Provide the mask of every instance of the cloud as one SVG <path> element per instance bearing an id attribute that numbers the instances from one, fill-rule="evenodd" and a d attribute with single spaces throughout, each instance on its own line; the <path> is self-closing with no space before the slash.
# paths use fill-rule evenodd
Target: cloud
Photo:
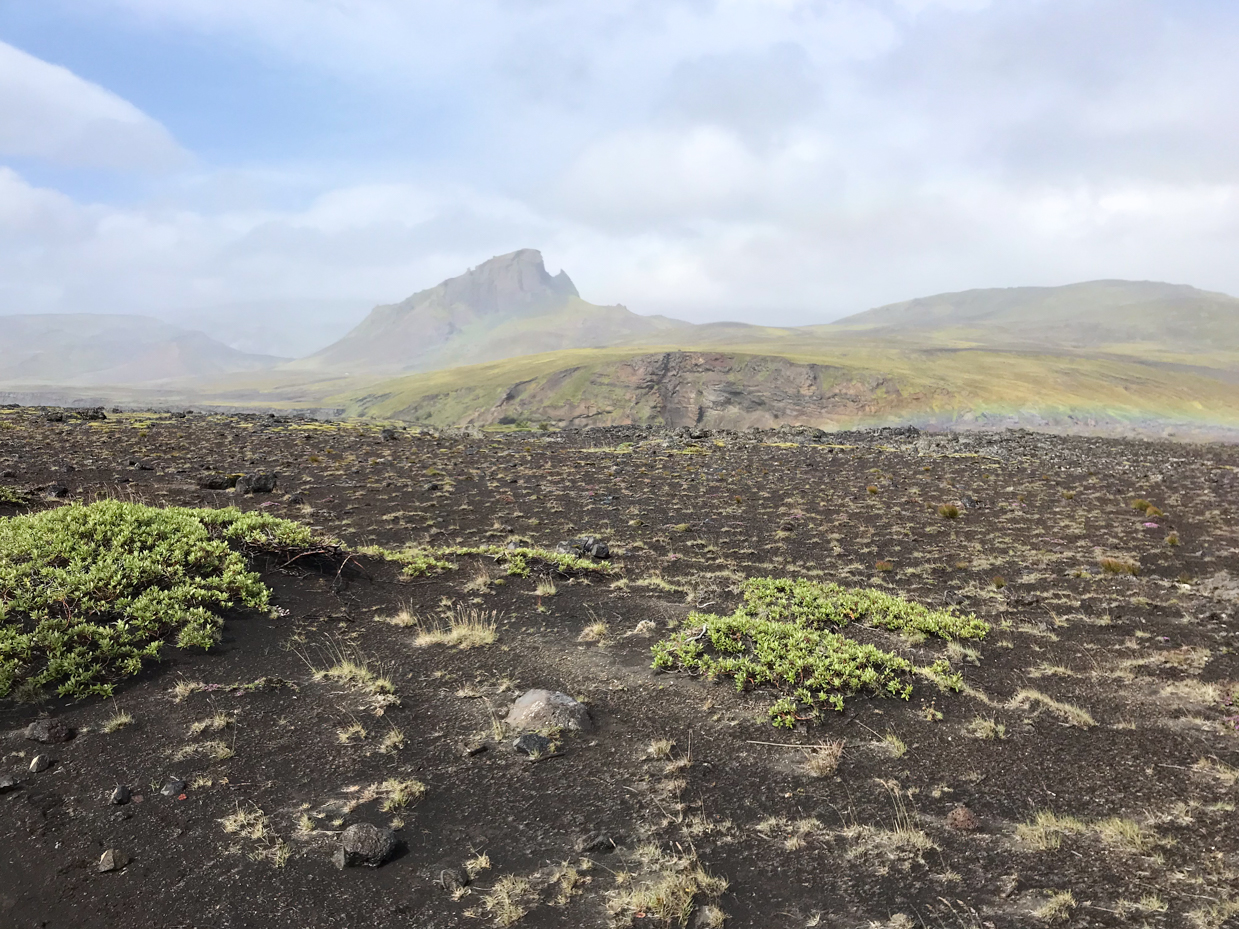
<path id="1" fill-rule="evenodd" d="M 185 156 L 166 129 L 127 101 L 59 66 L 44 61 L 0 41 L 0 156 L 42 159 L 74 167 L 134 169 L 166 168 L 180 163 Z"/>
<path id="2" fill-rule="evenodd" d="M 285 148 L 248 149 L 245 135 L 220 140 L 214 155 L 127 198 L 61 193 L 0 171 L 0 276 L 9 306 L 161 312 L 258 301 L 394 301 L 505 250 L 539 246 L 554 270 L 566 267 L 586 299 L 686 317 L 810 322 L 939 291 L 1114 277 L 1160 278 L 1238 293 L 1239 115 L 1229 97 L 1239 78 L 1239 7 L 1216 0 L 1170 5 L 1154 0 L 667 0 L 462 0 L 449 4 L 417 0 L 177 0 L 99 0 L 144 41 L 183 39 L 219 46 L 308 95 L 302 112 L 338 107 L 366 131 L 355 138 L 290 137 Z M 57 110 L 152 127 L 138 108 L 51 65 L 36 63 L 77 88 Z M 75 145 L 43 143 L 36 157 L 64 160 Z M 157 109 L 180 136 L 175 107 Z M 135 128 L 129 158 L 145 144 Z"/>

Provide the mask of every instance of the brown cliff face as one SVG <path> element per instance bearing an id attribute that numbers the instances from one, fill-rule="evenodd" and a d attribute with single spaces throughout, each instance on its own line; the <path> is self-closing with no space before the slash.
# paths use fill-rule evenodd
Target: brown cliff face
<path id="1" fill-rule="evenodd" d="M 495 404 L 468 417 L 467 422 L 479 425 L 525 420 L 553 420 L 569 426 L 639 424 L 717 428 L 774 427 L 787 422 L 826 426 L 879 414 L 902 398 L 895 382 L 883 376 L 855 377 L 843 368 L 799 363 L 773 356 L 738 356 L 720 352 L 667 352 L 641 355 L 586 373 L 578 367 L 510 386 Z M 434 401 L 422 409 L 433 409 Z"/>

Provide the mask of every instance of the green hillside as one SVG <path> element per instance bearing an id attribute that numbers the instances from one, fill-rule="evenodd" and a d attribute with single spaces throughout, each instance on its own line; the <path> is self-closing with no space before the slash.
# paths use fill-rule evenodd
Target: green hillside
<path id="1" fill-rule="evenodd" d="M 698 424 L 718 428 L 770 427 L 792 423 L 829 427 L 888 422 L 950 422 L 986 414 L 1034 413 L 1047 419 L 1102 419 L 1112 423 L 1162 421 L 1239 427 L 1239 385 L 1145 361 L 970 349 L 911 350 L 866 343 L 830 346 L 806 344 L 795 350 L 770 354 L 770 346 L 757 343 L 740 352 L 607 349 L 557 352 L 393 379 L 331 396 L 325 401 L 359 415 L 437 425 L 489 425 L 523 421 L 586 425 L 637 423 L 673 426 Z"/>

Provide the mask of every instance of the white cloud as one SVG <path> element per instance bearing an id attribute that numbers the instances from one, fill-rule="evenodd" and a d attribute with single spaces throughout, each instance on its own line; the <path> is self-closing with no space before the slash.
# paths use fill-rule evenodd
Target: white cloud
<path id="1" fill-rule="evenodd" d="M 0 41 L 0 155 L 45 159 L 62 165 L 130 169 L 166 167 L 181 161 L 184 155 L 166 129 L 127 101 L 59 66 L 44 61 Z"/>
<path id="2" fill-rule="evenodd" d="M 157 202 L 80 203 L 0 171 L 0 274 L 8 307 L 153 311 L 252 302 L 396 300 L 502 251 L 539 246 L 553 269 L 566 268 L 587 299 L 687 317 L 809 322 L 942 290 L 1120 277 L 1167 279 L 1238 293 L 1239 116 L 1225 90 L 1239 80 L 1239 16 L 1218 1 L 1169 6 L 1154 0 L 664 0 L 463 0 L 448 4 L 417 0 L 110 0 L 118 17 L 140 17 L 146 35 L 174 28 L 248 51 L 266 67 L 326 82 L 360 124 L 375 125 L 374 150 L 325 164 L 317 151 L 290 150 L 249 165 L 243 144 L 234 162 L 162 183 Z M 82 81 L 76 110 L 148 126 L 138 109 Z M 430 117 L 401 136 L 397 124 L 405 106 Z M 44 156 L 64 160 L 64 147 L 45 143 Z"/>

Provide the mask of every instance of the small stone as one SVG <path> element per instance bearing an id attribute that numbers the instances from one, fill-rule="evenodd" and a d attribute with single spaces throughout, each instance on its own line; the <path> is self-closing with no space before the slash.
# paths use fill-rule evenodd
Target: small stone
<path id="1" fill-rule="evenodd" d="M 341 844 L 333 858 L 338 868 L 360 866 L 378 867 L 390 858 L 396 849 L 395 833 L 389 828 L 376 826 L 369 823 L 357 823 L 346 828 L 341 836 Z"/>
<path id="2" fill-rule="evenodd" d="M 4 775 L 0 775 L 0 795 L 16 789 L 20 786 L 20 781 L 13 775 L 8 774 Z"/>
<path id="3" fill-rule="evenodd" d="M 69 494 L 69 490 L 67 486 L 59 483 L 54 483 L 47 486 L 45 493 L 48 498 L 64 498 Z"/>
<path id="4" fill-rule="evenodd" d="M 129 803 L 132 797 L 131 791 L 129 787 L 125 785 L 121 785 L 116 787 L 110 796 L 109 804 L 116 805 L 124 805 Z"/>
<path id="5" fill-rule="evenodd" d="M 946 817 L 946 823 L 949 827 L 958 831 L 968 832 L 978 830 L 981 825 L 979 818 L 967 806 L 961 805 L 951 810 Z"/>
<path id="6" fill-rule="evenodd" d="M 25 739 L 40 742 L 46 744 L 54 744 L 66 742 L 73 738 L 75 732 L 60 720 L 40 719 L 30 724 L 25 731 Z"/>
<path id="7" fill-rule="evenodd" d="M 108 849 L 102 855 L 99 861 L 98 870 L 101 873 L 105 873 L 122 870 L 129 862 L 128 856 L 123 852 L 113 849 Z"/>
<path id="8" fill-rule="evenodd" d="M 160 792 L 164 797 L 177 797 L 186 791 L 187 783 L 183 780 L 172 778 L 163 787 Z"/>
<path id="9" fill-rule="evenodd" d="M 398 432 L 393 428 L 385 428 L 381 430 L 381 438 L 385 441 L 395 441 L 398 437 Z"/>
<path id="10" fill-rule="evenodd" d="M 582 838 L 577 844 L 578 851 L 585 853 L 611 853 L 621 844 L 609 834 L 601 832 L 596 832 Z"/>
<path id="11" fill-rule="evenodd" d="M 236 485 L 237 477 L 220 473 L 209 473 L 198 478 L 198 488 L 206 490 L 225 490 Z"/>
<path id="12" fill-rule="evenodd" d="M 35 774 L 42 773 L 50 767 L 51 761 L 50 757 L 46 754 L 38 754 L 32 760 L 29 767 L 29 772 Z"/>
<path id="13" fill-rule="evenodd" d="M 507 714 L 506 723 L 518 730 L 542 730 L 554 728 L 581 731 L 593 730 L 593 723 L 585 706 L 565 693 L 533 688 L 517 699 Z"/>
<path id="14" fill-rule="evenodd" d="M 467 872 L 462 868 L 451 865 L 438 865 L 429 869 L 429 878 L 437 885 L 450 894 L 455 893 L 468 885 L 469 879 Z"/>
<path id="15" fill-rule="evenodd" d="M 278 474 L 266 472 L 267 473 L 243 474 L 238 477 L 235 486 L 238 494 L 270 493 L 275 490 L 278 480 Z"/>
<path id="16" fill-rule="evenodd" d="M 523 755 L 540 757 L 548 754 L 551 744 L 550 739 L 537 733 L 525 733 L 515 740 L 513 745 L 516 752 Z"/>
<path id="17" fill-rule="evenodd" d="M 478 755 L 487 751 L 489 747 L 486 742 L 470 742 L 461 744 L 461 752 L 464 757 L 470 757 Z"/>

